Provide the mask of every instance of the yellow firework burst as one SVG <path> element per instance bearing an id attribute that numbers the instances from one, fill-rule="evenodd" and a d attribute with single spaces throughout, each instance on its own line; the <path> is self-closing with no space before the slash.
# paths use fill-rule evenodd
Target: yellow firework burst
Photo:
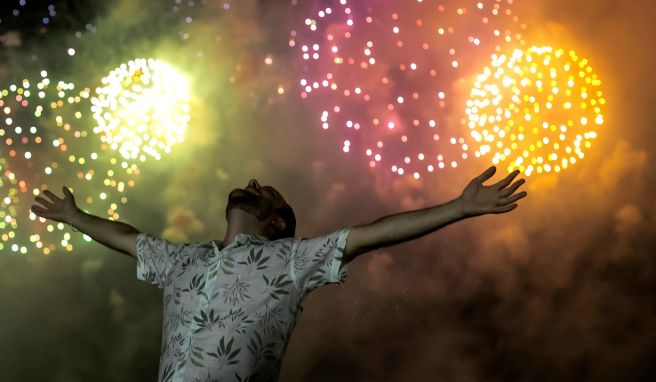
<path id="1" fill-rule="evenodd" d="M 124 158 L 145 161 L 148 156 L 161 160 L 162 153 L 170 153 L 172 145 L 183 141 L 185 132 L 189 119 L 189 93 L 187 81 L 177 70 L 162 61 L 154 59 L 135 59 L 119 66 L 101 80 L 103 86 L 96 89 L 97 94 L 92 100 L 92 113 L 98 125 L 94 129 L 94 133 L 101 134 L 101 139 L 113 149 L 119 151 Z"/>
<path id="2" fill-rule="evenodd" d="M 559 172 L 571 166 L 584 157 L 584 150 L 591 148 L 591 141 L 597 137 L 595 129 L 603 125 L 605 100 L 601 88 L 601 81 L 590 66 L 588 59 L 580 57 L 575 51 L 534 46 L 525 51 L 515 50 L 509 55 L 494 55 L 490 66 L 477 76 L 468 101 L 466 111 L 471 135 L 480 145 L 475 156 L 493 154 L 492 163 L 507 168 L 509 173 L 517 169 L 529 176 L 534 172 Z"/>

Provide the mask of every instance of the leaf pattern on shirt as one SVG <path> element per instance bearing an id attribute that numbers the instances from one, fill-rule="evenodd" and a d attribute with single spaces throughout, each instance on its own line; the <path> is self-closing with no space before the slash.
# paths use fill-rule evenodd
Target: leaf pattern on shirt
<path id="1" fill-rule="evenodd" d="M 276 343 L 272 342 L 264 344 L 262 337 L 256 330 L 251 338 L 247 347 L 249 351 L 253 354 L 253 367 L 256 368 L 263 359 L 270 360 L 275 359 L 275 351 Z"/>
<path id="2" fill-rule="evenodd" d="M 263 329 L 265 333 L 274 333 L 278 332 L 282 330 L 285 322 L 282 317 L 282 309 L 275 306 L 269 307 L 267 303 L 263 312 L 259 312 L 255 313 L 256 318 L 258 323 L 258 327 Z"/>
<path id="3" fill-rule="evenodd" d="M 174 244 L 147 234 L 139 234 L 137 241 L 137 277 L 163 289 L 163 303 L 164 309 L 158 381 L 276 381 L 280 370 L 283 353 L 290 338 L 308 288 L 334 282 L 337 260 L 341 259 L 347 236 L 345 231 L 340 230 L 314 239 L 301 239 L 291 238 L 269 241 L 262 237 L 241 234 L 236 236 L 235 243 L 225 247 L 212 241 L 200 243 Z M 345 271 L 340 267 L 340 279 Z"/>
<path id="4" fill-rule="evenodd" d="M 162 370 L 161 373 L 159 377 L 159 381 L 164 382 L 168 382 L 172 380 L 175 370 L 172 363 L 168 363 Z"/>
<path id="5" fill-rule="evenodd" d="M 221 337 L 221 338 L 215 352 L 207 352 L 206 354 L 210 356 L 218 359 L 218 363 L 220 368 L 238 363 L 238 360 L 234 358 L 240 353 L 241 349 L 237 348 L 234 352 L 232 349 L 234 338 L 231 338 L 226 344 L 224 341 L 226 337 Z"/>
<path id="6" fill-rule="evenodd" d="M 311 259 L 308 258 L 303 256 L 297 256 L 293 258 L 293 264 L 294 270 L 297 275 L 301 274 L 306 267 L 306 264 L 310 263 Z"/>
<path id="7" fill-rule="evenodd" d="M 239 373 L 235 373 L 235 377 L 237 381 L 238 382 L 251 382 L 255 380 L 251 378 L 253 377 L 252 376 L 248 376 L 242 377 Z"/>
<path id="8" fill-rule="evenodd" d="M 281 260 L 284 267 L 288 266 L 292 258 L 292 247 L 290 243 L 285 242 L 280 245 L 280 248 L 275 252 L 276 256 Z"/>
<path id="9" fill-rule="evenodd" d="M 183 309 L 171 313 L 166 316 L 166 320 L 165 329 L 168 330 L 177 330 L 181 326 L 186 326 L 192 323 L 192 312 Z"/>
<path id="10" fill-rule="evenodd" d="M 144 281 L 151 284 L 158 284 L 159 280 L 155 271 L 148 271 L 144 274 L 143 278 L 143 282 Z"/>
<path id="11" fill-rule="evenodd" d="M 189 358 L 188 356 L 188 358 L 192 364 L 198 367 L 203 367 L 204 365 L 204 355 L 202 347 L 193 345 L 190 348 Z"/>
<path id="12" fill-rule="evenodd" d="M 217 379 L 212 377 L 209 371 L 206 377 L 201 379 L 202 378 L 195 378 L 194 377 L 193 382 L 217 382 Z"/>
<path id="13" fill-rule="evenodd" d="M 223 273 L 227 275 L 231 275 L 234 274 L 234 270 L 235 262 L 234 258 L 232 256 L 226 255 L 221 259 L 220 266 Z"/>
<path id="14" fill-rule="evenodd" d="M 228 335 L 239 334 L 245 334 L 250 324 L 254 322 L 252 319 L 249 319 L 249 315 L 241 308 L 234 310 L 231 309 L 223 318 L 224 326 L 225 330 Z"/>
<path id="15" fill-rule="evenodd" d="M 173 294 L 164 292 L 164 308 L 166 309 L 173 299 Z"/>
<path id="16" fill-rule="evenodd" d="M 195 327 L 196 327 L 193 332 L 195 334 L 204 331 L 211 331 L 214 326 L 219 327 L 223 325 L 223 321 L 221 317 L 217 312 L 216 316 L 213 308 L 208 311 L 201 310 L 198 315 L 193 318 Z"/>
<path id="17" fill-rule="evenodd" d="M 202 294 L 205 287 L 205 275 L 204 273 L 201 273 L 194 275 L 191 281 L 186 288 L 182 290 L 183 292 L 194 293 L 198 295 Z"/>
<path id="18" fill-rule="evenodd" d="M 179 305 L 181 304 L 184 297 L 184 295 L 182 287 L 178 286 L 174 286 L 174 290 L 173 295 L 175 305 Z"/>
<path id="19" fill-rule="evenodd" d="M 285 287 L 292 283 L 287 274 L 282 274 L 270 279 L 265 275 L 262 276 L 265 282 L 266 287 L 266 291 L 269 291 L 269 295 L 273 298 L 277 300 L 279 299 L 281 295 L 285 295 L 289 294 L 288 288 Z"/>
<path id="20" fill-rule="evenodd" d="M 190 351 L 192 346 L 192 342 L 186 340 L 183 336 L 178 343 L 178 348 L 177 352 L 175 356 L 176 360 L 176 370 L 184 368 L 186 364 L 189 357 Z"/>
<path id="21" fill-rule="evenodd" d="M 338 261 L 341 265 L 337 273 L 339 277 L 344 276 L 342 259 L 346 244 L 345 240 L 340 247 L 338 242 L 339 236 L 329 235 L 324 237 L 305 241 L 299 250 L 295 260 L 295 269 L 297 273 L 303 275 L 302 286 L 305 290 L 306 294 L 318 287 L 331 282 L 332 268 L 333 263 Z"/>
<path id="22" fill-rule="evenodd" d="M 217 275 L 221 272 L 226 275 L 230 275 L 234 274 L 234 270 L 235 262 L 232 256 L 224 253 L 217 259 L 213 260 L 210 264 L 208 275 L 208 279 L 214 280 Z"/>
<path id="23" fill-rule="evenodd" d="M 263 247 L 257 252 L 253 247 L 250 251 L 248 256 L 246 260 L 238 262 L 238 264 L 245 265 L 247 270 L 245 274 L 250 274 L 256 270 L 263 270 L 267 268 L 266 264 L 270 257 L 263 256 Z"/>
<path id="24" fill-rule="evenodd" d="M 176 274 L 176 278 L 181 276 L 189 269 L 194 269 L 199 258 L 196 256 L 184 256 L 184 257 L 180 259 L 180 267 L 179 265 L 180 271 Z"/>
<path id="25" fill-rule="evenodd" d="M 223 289 L 225 290 L 223 294 L 225 302 L 233 306 L 243 302 L 250 296 L 246 293 L 251 284 L 241 281 L 239 275 L 233 280 L 235 281 L 231 284 L 225 284 Z"/>

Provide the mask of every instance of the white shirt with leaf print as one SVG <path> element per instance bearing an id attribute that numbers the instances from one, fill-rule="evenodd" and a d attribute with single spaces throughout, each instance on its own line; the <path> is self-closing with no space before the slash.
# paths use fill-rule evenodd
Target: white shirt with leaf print
<path id="1" fill-rule="evenodd" d="M 284 353 L 303 306 L 303 299 L 313 290 L 322 285 L 345 282 L 349 265 L 342 262 L 343 254 L 350 228 L 344 228 L 326 235 L 314 238 L 289 238 L 272 241 L 260 235 L 238 234 L 233 242 L 221 250 L 222 242 L 214 240 L 196 243 L 176 244 L 146 233 L 140 233 L 137 238 L 137 278 L 163 288 L 163 328 L 158 381 L 190 382 L 203 381 L 277 381 Z"/>

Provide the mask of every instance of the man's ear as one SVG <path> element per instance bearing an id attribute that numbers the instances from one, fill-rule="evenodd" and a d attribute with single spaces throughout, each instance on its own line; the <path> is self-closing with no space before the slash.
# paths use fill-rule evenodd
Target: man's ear
<path id="1" fill-rule="evenodd" d="M 269 227 L 276 232 L 280 232 L 286 228 L 286 223 L 280 216 L 276 215 L 269 221 Z"/>

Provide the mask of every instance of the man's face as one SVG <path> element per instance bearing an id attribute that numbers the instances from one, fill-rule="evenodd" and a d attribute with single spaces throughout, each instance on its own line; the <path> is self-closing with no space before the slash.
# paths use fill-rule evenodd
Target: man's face
<path id="1" fill-rule="evenodd" d="M 270 216 L 278 208 L 285 205 L 286 201 L 279 192 L 270 186 L 260 186 L 256 179 L 251 179 L 245 188 L 241 189 L 235 189 L 230 192 L 226 214 L 227 215 L 232 208 L 237 208 L 247 212 L 257 217 L 261 221 Z"/>

